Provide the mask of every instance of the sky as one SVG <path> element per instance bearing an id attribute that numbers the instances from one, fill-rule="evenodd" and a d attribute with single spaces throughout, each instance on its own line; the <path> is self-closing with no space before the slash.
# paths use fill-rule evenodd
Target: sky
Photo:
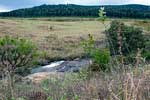
<path id="1" fill-rule="evenodd" d="M 0 0 L 0 12 L 3 12 L 12 10 L 20 8 L 26 8 L 40 5 L 45 4 L 68 4 L 66 3 L 71 4 L 87 5 L 114 5 L 129 4 L 139 4 L 150 5 L 150 0 Z"/>

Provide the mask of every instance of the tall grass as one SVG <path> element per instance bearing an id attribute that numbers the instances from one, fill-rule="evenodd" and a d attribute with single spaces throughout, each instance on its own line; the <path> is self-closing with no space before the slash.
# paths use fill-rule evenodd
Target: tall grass
<path id="1" fill-rule="evenodd" d="M 140 66 L 138 69 L 130 66 L 124 66 L 126 67 L 130 67 L 127 69 L 131 69 L 125 71 L 118 67 L 118 69 L 110 70 L 112 71 L 108 73 L 100 72 L 87 72 L 85 68 L 79 73 L 65 73 L 63 74 L 59 77 L 55 77 L 55 78 L 50 76 L 50 78 L 42 81 L 38 83 L 23 81 L 16 82 L 14 92 L 15 98 L 23 98 L 26 100 L 46 100 L 51 97 L 51 100 L 75 100 L 75 97 L 79 99 L 80 100 L 149 100 L 150 98 L 150 84 L 149 79 L 150 81 L 150 66 L 145 64 L 144 64 L 142 68 Z M 2 80 L 0 86 L 0 100 L 7 100 L 8 90 L 7 92 L 8 88 L 6 87 L 6 83 L 7 84 L 5 80 Z"/>

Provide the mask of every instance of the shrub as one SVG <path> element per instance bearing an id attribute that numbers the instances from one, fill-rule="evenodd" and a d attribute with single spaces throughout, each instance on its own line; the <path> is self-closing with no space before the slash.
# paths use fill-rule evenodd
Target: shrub
<path id="1" fill-rule="evenodd" d="M 147 52 L 144 52 L 142 56 L 146 59 L 144 60 L 150 61 L 150 52 L 146 51 Z"/>
<path id="2" fill-rule="evenodd" d="M 92 56 L 93 62 L 95 66 L 96 67 L 92 66 L 91 70 L 94 71 L 102 71 L 100 70 L 105 71 L 108 69 L 108 66 L 107 66 L 109 62 L 110 58 L 110 55 L 109 50 L 105 49 L 104 50 L 96 49 L 95 50 Z"/>
<path id="3" fill-rule="evenodd" d="M 32 65 L 32 60 L 33 62 L 36 55 L 36 48 L 31 42 L 24 39 L 15 39 L 8 37 L 4 37 L 6 38 L 1 38 L 0 41 L 0 64 L 2 68 L 3 66 L 3 68 L 13 72 L 18 72 L 18 70 L 22 70 L 19 68 L 27 69 L 24 67 L 29 66 L 30 66 L 31 63 Z"/>
<path id="4" fill-rule="evenodd" d="M 140 28 L 136 28 L 132 26 L 128 26 L 123 23 L 122 23 L 118 21 L 112 21 L 110 27 L 106 32 L 109 44 L 109 48 L 110 48 L 111 55 L 118 55 L 119 53 L 119 45 L 118 41 L 120 37 L 121 37 L 122 46 L 121 46 L 123 55 L 127 55 L 131 53 L 136 52 L 138 48 L 141 49 L 145 47 L 145 41 L 143 33 L 142 35 L 142 30 Z M 121 33 L 119 34 L 122 36 L 118 37 L 119 32 Z M 120 28 L 120 31 L 119 30 Z"/>
<path id="5" fill-rule="evenodd" d="M 94 65 L 90 66 L 90 70 L 93 71 L 105 71 L 109 68 L 107 68 L 107 64 L 109 63 L 110 58 L 110 54 L 109 50 L 105 49 L 100 50 L 102 49 L 96 47 L 95 45 L 95 41 L 92 35 L 89 35 L 89 39 L 85 41 L 84 40 L 83 48 L 84 46 L 84 50 L 86 54 L 87 55 L 92 59 L 93 63 L 93 64 Z"/>
<path id="6" fill-rule="evenodd" d="M 17 71 L 21 68 L 25 68 L 25 66 L 29 66 L 32 62 L 36 54 L 36 49 L 34 45 L 30 42 L 26 40 L 22 39 L 16 39 L 8 37 L 4 37 L 6 38 L 0 38 L 0 68 L 4 75 L 5 73 L 8 78 L 9 88 L 10 90 L 11 88 L 10 93 L 11 94 L 10 98 L 13 97 L 13 88 L 14 76 Z"/>
<path id="7" fill-rule="evenodd" d="M 150 61 L 150 35 L 146 35 L 145 37 L 146 41 L 145 49 L 144 50 L 142 54 L 142 55 L 146 60 Z"/>
<path id="8" fill-rule="evenodd" d="M 92 53 L 93 55 L 93 51 L 95 48 L 95 42 L 94 38 L 90 33 L 88 36 L 88 39 L 84 41 L 83 42 L 82 46 L 83 46 L 84 51 L 88 57 L 91 57 Z"/>

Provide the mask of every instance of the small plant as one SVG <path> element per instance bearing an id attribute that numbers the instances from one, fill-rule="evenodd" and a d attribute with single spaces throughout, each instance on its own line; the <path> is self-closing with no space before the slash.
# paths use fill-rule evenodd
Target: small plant
<path id="1" fill-rule="evenodd" d="M 102 23 L 104 24 L 104 21 L 105 23 L 107 16 L 106 18 L 106 13 L 104 7 L 101 7 L 98 14 L 99 14 L 99 18 Z"/>
<path id="2" fill-rule="evenodd" d="M 87 56 L 91 57 L 92 54 L 94 49 L 95 49 L 95 42 L 94 38 L 90 33 L 88 36 L 88 39 L 82 42 L 84 43 L 82 45 L 85 52 Z"/>
<path id="3" fill-rule="evenodd" d="M 47 100 L 54 100 L 50 97 L 48 97 Z"/>
<path id="4" fill-rule="evenodd" d="M 92 56 L 93 61 L 95 65 L 96 66 L 91 68 L 93 72 L 94 71 L 102 71 L 100 70 L 104 71 L 108 70 L 108 66 L 107 66 L 110 60 L 110 54 L 109 50 L 105 49 L 103 50 L 95 49 L 95 51 L 93 55 Z"/>
<path id="5" fill-rule="evenodd" d="M 109 50 L 105 49 L 101 50 L 95 46 L 95 41 L 92 35 L 89 35 L 89 39 L 83 42 L 85 43 L 83 45 L 85 53 L 91 58 L 94 64 L 90 67 L 90 70 L 93 71 L 102 71 L 100 70 L 104 71 L 108 68 L 106 67 L 109 62 L 110 58 L 110 55 Z"/>
<path id="6" fill-rule="evenodd" d="M 79 100 L 79 99 L 78 95 L 75 95 L 75 100 Z"/>

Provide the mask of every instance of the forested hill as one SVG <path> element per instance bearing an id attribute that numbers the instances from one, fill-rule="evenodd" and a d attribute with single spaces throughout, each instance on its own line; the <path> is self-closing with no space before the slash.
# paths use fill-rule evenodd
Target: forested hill
<path id="1" fill-rule="evenodd" d="M 66 5 L 44 5 L 38 6 L 31 8 L 20 9 L 9 12 L 6 12 L 0 13 L 1 18 L 2 17 L 41 17 L 58 16 L 70 16 L 93 17 L 97 17 L 98 15 L 98 11 L 100 8 L 100 6 L 84 6 L 78 5 L 68 4 Z M 102 6 L 105 7 L 105 11 L 107 12 L 107 16 L 110 17 L 116 17 L 123 18 L 121 17 L 132 18 L 150 18 L 150 6 L 138 5 L 116 5 L 110 6 L 106 5 L 108 6 Z"/>

